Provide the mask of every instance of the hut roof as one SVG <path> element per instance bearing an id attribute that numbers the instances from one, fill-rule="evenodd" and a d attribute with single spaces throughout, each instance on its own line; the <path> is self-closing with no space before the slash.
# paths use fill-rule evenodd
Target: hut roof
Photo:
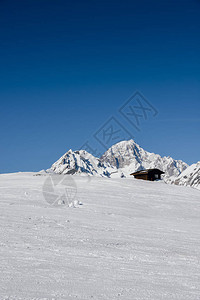
<path id="1" fill-rule="evenodd" d="M 143 175 L 148 174 L 151 172 L 160 173 L 158 174 L 162 174 L 166 173 L 156 168 L 153 169 L 149 169 L 137 171 L 133 173 L 129 174 L 132 175 L 141 175 L 139 174 Z"/>

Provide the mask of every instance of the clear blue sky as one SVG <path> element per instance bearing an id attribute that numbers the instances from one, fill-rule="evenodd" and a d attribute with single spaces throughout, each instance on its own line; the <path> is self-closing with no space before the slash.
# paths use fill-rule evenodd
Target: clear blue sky
<path id="1" fill-rule="evenodd" d="M 74 151 L 88 140 L 97 147 L 99 152 L 104 151 L 93 136 L 110 117 L 114 116 L 131 134 L 144 149 L 183 160 L 190 164 L 199 160 L 200 138 L 200 0 L 137 1 L 88 1 L 40 0 L 18 1 L 0 0 L 0 101 L 1 105 L 0 116 L 0 172 L 35 171 L 47 168 L 71 147 Z M 138 89 L 159 113 L 155 117 L 149 114 L 147 120 L 142 120 L 139 132 L 119 113 L 119 109 L 132 94 Z"/>

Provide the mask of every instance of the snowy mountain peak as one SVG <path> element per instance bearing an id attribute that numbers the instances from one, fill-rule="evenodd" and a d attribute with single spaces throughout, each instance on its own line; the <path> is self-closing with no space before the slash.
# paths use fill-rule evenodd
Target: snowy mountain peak
<path id="1" fill-rule="evenodd" d="M 133 140 L 126 141 L 120 142 L 114 145 L 110 148 L 102 155 L 101 160 L 102 162 L 107 163 L 121 170 L 126 175 L 138 170 L 146 169 L 151 168 L 157 168 L 165 172 L 165 176 L 177 176 L 189 166 L 180 160 L 175 160 L 170 157 L 161 157 L 160 155 L 152 153 L 146 151 L 142 148 Z"/>
<path id="2" fill-rule="evenodd" d="M 139 145 L 135 143 L 135 141 L 131 139 L 131 140 L 126 141 L 122 141 L 114 145 L 110 148 L 102 155 L 101 160 L 101 161 L 108 162 L 118 168 L 122 168 L 127 165 L 130 165 L 130 160 L 134 157 L 137 159 L 139 157 L 143 154 L 145 155 L 144 151 Z"/>
<path id="3" fill-rule="evenodd" d="M 186 169 L 176 178 L 174 180 L 172 179 L 171 183 L 173 183 L 177 185 L 190 186 L 200 189 L 200 161 L 195 164 L 193 164 Z"/>
<path id="4" fill-rule="evenodd" d="M 100 159 L 95 157 L 89 153 L 85 150 L 81 150 L 73 151 L 71 149 L 65 153 L 60 159 L 53 164 L 50 170 L 51 170 L 56 173 L 61 174 L 72 174 L 70 175 L 78 174 L 93 175 L 110 177 L 110 173 L 114 171 L 112 167 L 109 166 L 109 164 L 105 164 L 100 161 Z"/>

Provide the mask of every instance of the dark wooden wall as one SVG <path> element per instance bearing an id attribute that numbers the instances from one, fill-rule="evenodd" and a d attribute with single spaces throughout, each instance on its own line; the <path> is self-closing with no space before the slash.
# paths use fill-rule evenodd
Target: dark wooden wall
<path id="1" fill-rule="evenodd" d="M 148 174 L 137 174 L 139 175 L 134 175 L 135 178 L 139 179 L 148 180 Z"/>
<path id="2" fill-rule="evenodd" d="M 160 179 L 161 177 L 159 173 L 153 170 L 151 171 L 147 174 L 141 174 L 143 173 L 135 175 L 133 176 L 137 179 L 140 179 L 152 181 L 157 180 L 155 179 Z M 157 174 L 157 178 L 156 177 Z"/>

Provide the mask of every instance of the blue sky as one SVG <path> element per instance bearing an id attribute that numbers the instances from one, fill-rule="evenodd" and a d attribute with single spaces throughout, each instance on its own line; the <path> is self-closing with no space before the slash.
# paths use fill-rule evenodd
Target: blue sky
<path id="1" fill-rule="evenodd" d="M 60 0 L 54 1 L 36 0 L 22 1 L 0 1 L 0 99 L 1 103 L 0 118 L 0 172 L 35 171 L 48 168 L 56 160 L 69 149 L 78 150 L 86 141 L 101 154 L 105 149 L 94 136 L 111 117 L 118 121 L 144 149 L 185 161 L 190 164 L 199 160 L 200 138 L 199 140 L 200 123 L 200 1 L 195 0 L 169 1 L 68 1 Z M 125 118 L 120 114 L 119 109 L 136 91 L 140 91 L 145 98 L 158 112 L 155 117 L 149 110 L 146 120 L 141 117 L 139 131 Z M 118 141 L 113 139 L 110 143 Z"/>

